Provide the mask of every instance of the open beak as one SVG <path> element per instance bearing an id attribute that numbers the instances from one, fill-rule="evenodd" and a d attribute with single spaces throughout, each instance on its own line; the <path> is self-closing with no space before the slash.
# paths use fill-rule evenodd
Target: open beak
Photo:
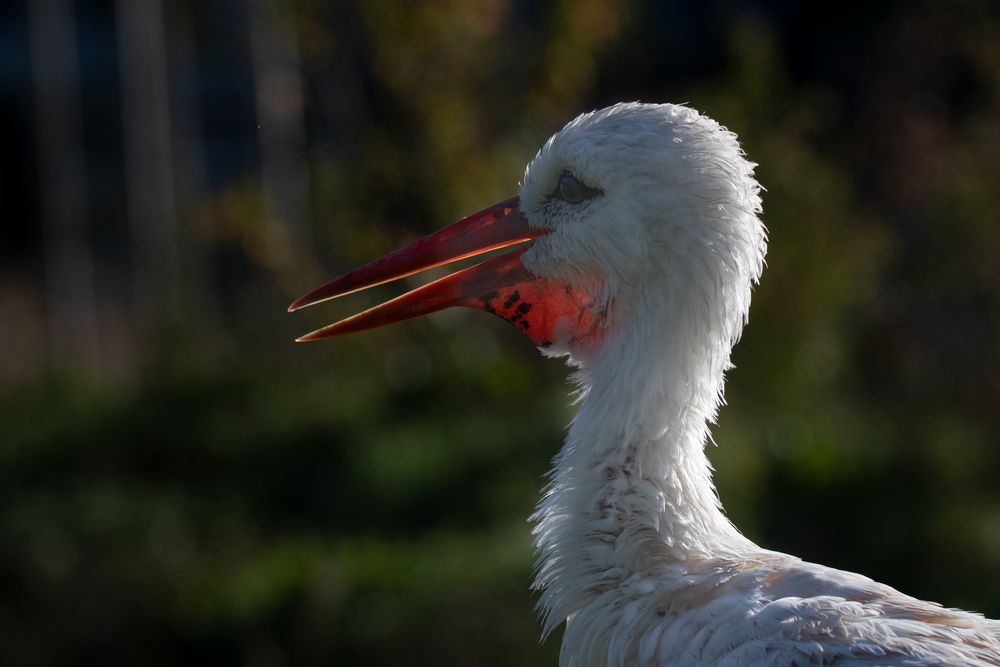
<path id="1" fill-rule="evenodd" d="M 287 310 L 292 311 L 459 260 L 515 245 L 528 244 L 432 282 L 379 305 L 298 338 L 299 342 L 315 341 L 369 329 L 458 306 L 482 309 L 502 317 L 527 335 L 536 345 L 545 346 L 583 326 L 593 328 L 594 320 L 589 295 L 567 284 L 537 276 L 525 267 L 522 257 L 532 241 L 548 231 L 531 227 L 519 208 L 516 196 L 485 209 L 318 287 L 294 301 Z"/>

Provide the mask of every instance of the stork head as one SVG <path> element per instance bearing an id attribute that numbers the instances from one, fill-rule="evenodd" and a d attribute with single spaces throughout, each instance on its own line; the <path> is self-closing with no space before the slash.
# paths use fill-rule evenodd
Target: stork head
<path id="1" fill-rule="evenodd" d="M 476 254 L 517 244 L 517 248 L 300 338 L 309 341 L 362 330 L 457 305 L 483 309 L 503 317 L 544 349 L 583 358 L 609 337 L 642 324 L 648 329 L 660 326 L 670 310 L 701 303 L 704 312 L 686 311 L 731 341 L 738 336 L 749 306 L 750 288 L 761 272 L 767 237 L 760 220 L 760 187 L 733 134 L 708 117 L 680 105 L 624 103 L 579 116 L 550 138 L 528 166 L 518 196 L 489 208 L 309 292 L 291 305 L 292 310 Z"/>

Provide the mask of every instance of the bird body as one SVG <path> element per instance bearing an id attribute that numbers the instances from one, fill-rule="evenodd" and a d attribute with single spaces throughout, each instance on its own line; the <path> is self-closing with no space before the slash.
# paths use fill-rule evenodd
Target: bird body
<path id="1" fill-rule="evenodd" d="M 630 103 L 581 115 L 552 137 L 529 164 L 517 198 L 470 217 L 423 240 L 318 288 L 293 304 L 294 309 L 486 249 L 524 244 L 517 250 L 435 282 L 303 338 L 314 340 L 411 317 L 452 305 L 482 308 L 509 320 L 551 356 L 564 356 L 574 368 L 579 407 L 533 518 L 543 634 L 566 623 L 560 660 L 562 667 L 701 665 L 1000 665 L 1000 622 L 914 599 L 860 575 L 816 565 L 758 547 L 735 528 L 722 511 L 704 449 L 720 404 L 731 352 L 747 319 L 752 288 L 762 272 L 767 239 L 761 218 L 760 186 L 734 135 L 704 115 L 682 105 Z"/>
<path id="2" fill-rule="evenodd" d="M 639 665 L 650 666 L 741 665 L 766 666 L 849 665 L 998 665 L 999 627 L 980 616 L 917 600 L 863 576 L 801 561 L 787 555 L 759 550 L 736 557 L 695 558 L 651 568 L 593 597 L 573 617 L 566 630 L 561 663 L 569 665 Z"/>

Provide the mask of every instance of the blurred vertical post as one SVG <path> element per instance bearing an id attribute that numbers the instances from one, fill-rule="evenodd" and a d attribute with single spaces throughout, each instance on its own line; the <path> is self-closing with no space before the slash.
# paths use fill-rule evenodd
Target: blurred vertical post
<path id="1" fill-rule="evenodd" d="M 266 240 L 269 259 L 276 268 L 283 268 L 292 259 L 294 248 L 309 241 L 308 186 L 305 169 L 304 97 L 297 31 L 294 12 L 288 5 L 277 0 L 251 0 L 249 20 L 261 158 L 261 176 L 266 208 Z"/>
<path id="2" fill-rule="evenodd" d="M 206 197 L 207 172 L 200 131 L 198 52 L 198 42 L 192 17 L 193 11 L 188 3 L 175 2 L 164 4 L 164 33 L 170 38 L 166 40 L 168 87 L 171 103 L 170 110 L 175 207 L 178 218 L 182 223 L 177 226 L 178 264 L 180 272 L 180 288 L 185 316 L 193 316 L 203 323 L 212 318 L 218 307 L 218 294 L 211 284 L 209 251 L 195 224 L 183 224 L 196 219 L 198 206 Z"/>
<path id="3" fill-rule="evenodd" d="M 135 311 L 141 336 L 151 325 L 177 319 L 180 304 L 176 212 L 171 141 L 170 109 L 163 15 L 160 0 L 116 0 L 121 76 L 128 214 L 132 240 L 132 273 Z"/>
<path id="4" fill-rule="evenodd" d="M 46 292 L 49 362 L 53 368 L 69 368 L 98 375 L 101 370 L 97 306 L 94 282 L 94 265 L 87 224 L 88 198 L 84 155 L 82 147 L 77 46 L 73 11 L 69 0 L 33 0 L 28 3 L 29 11 L 32 72 L 40 172 L 40 192 L 45 244 Z"/>

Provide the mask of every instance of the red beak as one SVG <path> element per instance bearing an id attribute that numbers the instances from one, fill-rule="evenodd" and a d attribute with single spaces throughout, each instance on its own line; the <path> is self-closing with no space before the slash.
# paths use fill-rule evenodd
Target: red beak
<path id="1" fill-rule="evenodd" d="M 594 328 L 598 320 L 586 291 L 532 274 L 521 261 L 527 246 L 504 255 L 498 256 L 420 287 L 396 298 L 299 338 L 299 342 L 313 341 L 365 330 L 438 311 L 451 306 L 478 308 L 498 315 L 517 327 L 537 345 L 546 346 L 567 336 L 573 338 Z M 478 212 L 394 252 L 332 280 L 300 297 L 288 307 L 291 311 L 414 274 L 421 271 L 494 250 L 530 242 L 548 231 L 531 227 L 519 209 L 519 201 L 515 197 Z"/>

